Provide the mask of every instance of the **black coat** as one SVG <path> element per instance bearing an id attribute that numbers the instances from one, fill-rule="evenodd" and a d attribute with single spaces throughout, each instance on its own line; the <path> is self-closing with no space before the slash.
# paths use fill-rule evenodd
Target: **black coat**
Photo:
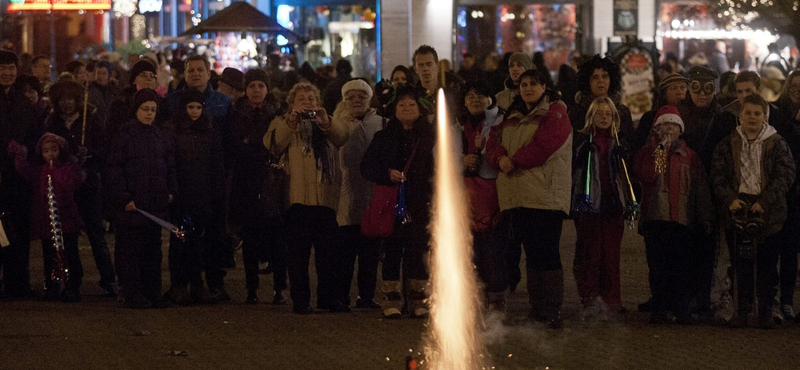
<path id="1" fill-rule="evenodd" d="M 174 150 L 175 163 L 178 191 L 173 203 L 174 217 L 179 220 L 187 215 L 204 220 L 209 220 L 214 213 L 224 211 L 224 192 L 225 186 L 222 143 L 219 135 L 212 127 L 209 119 L 205 114 L 194 122 L 184 115 L 167 122 L 163 128 Z"/>
<path id="2" fill-rule="evenodd" d="M 414 224 L 427 226 L 430 215 L 430 204 L 433 192 L 433 186 L 434 164 L 433 151 L 436 141 L 436 134 L 435 127 L 424 116 L 419 118 L 411 130 L 405 130 L 396 118 L 390 119 L 387 128 L 376 133 L 362 160 L 360 168 L 362 176 L 369 181 L 383 185 L 392 185 L 389 175 L 389 169 L 403 171 L 404 167 L 414 148 L 414 143 L 418 141 L 418 145 L 406 176 L 405 191 L 406 209 Z"/>
<path id="3" fill-rule="evenodd" d="M 268 95 L 266 100 L 261 107 L 255 108 L 247 103 L 246 97 L 239 98 L 233 105 L 229 146 L 231 155 L 229 163 L 232 171 L 232 186 L 230 200 L 230 220 L 240 225 L 246 225 L 263 219 L 265 211 L 259 201 L 266 172 L 267 161 L 271 155 L 263 143 L 263 139 L 269 129 L 271 121 L 280 113 L 280 103 L 272 95 Z"/>
<path id="4" fill-rule="evenodd" d="M 94 109 L 91 105 L 88 110 L 86 125 L 84 145 L 88 150 L 87 157 L 82 167 L 86 173 L 85 185 L 98 190 L 100 186 L 100 175 L 105 165 L 105 161 L 107 145 L 100 121 L 98 115 L 91 113 Z M 57 110 L 48 116 L 44 123 L 45 131 L 53 133 L 66 139 L 68 143 L 70 153 L 76 156 L 81 145 L 81 140 L 83 128 L 83 114 L 82 107 L 80 107 L 78 117 L 68 129 L 64 120 Z"/>
<path id="5" fill-rule="evenodd" d="M 164 219 L 168 217 L 169 195 L 178 196 L 174 153 L 167 136 L 156 125 L 146 125 L 134 120 L 121 127 L 113 142 L 107 161 L 106 172 L 109 211 L 116 223 L 131 227 L 141 225 L 150 222 L 135 212 L 127 212 L 123 209 L 131 200 L 139 208 Z"/>
<path id="6" fill-rule="evenodd" d="M 34 121 L 33 107 L 29 100 L 15 86 L 11 86 L 7 94 L 0 85 L 0 209 L 2 220 L 6 223 L 12 223 L 6 227 L 6 232 L 14 234 L 9 236 L 12 243 L 25 242 L 19 240 L 28 238 L 27 224 L 29 219 L 28 215 L 31 198 L 30 185 L 16 172 L 13 159 L 9 156 L 6 149 L 11 139 L 29 146 L 31 143 L 26 142 L 27 134 L 31 127 L 30 123 Z M 33 148 L 34 143 L 28 148 Z M 33 152 L 28 155 L 35 155 Z"/>

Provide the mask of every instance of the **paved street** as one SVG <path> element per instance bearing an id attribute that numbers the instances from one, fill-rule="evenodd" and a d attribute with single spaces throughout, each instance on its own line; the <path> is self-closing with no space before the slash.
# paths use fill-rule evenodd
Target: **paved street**
<path id="1" fill-rule="evenodd" d="M 420 351 L 425 322 L 409 319 L 384 321 L 379 311 L 356 311 L 350 314 L 317 313 L 307 316 L 292 315 L 290 306 L 245 305 L 244 273 L 240 261 L 230 273 L 226 283 L 234 302 L 211 306 L 180 307 L 163 310 L 123 310 L 116 302 L 99 299 L 98 275 L 84 238 L 82 254 L 85 272 L 83 301 L 75 304 L 43 302 L 0 302 L 0 369 L 403 369 L 405 356 Z M 487 335 L 489 363 L 497 369 L 761 369 L 800 369 L 800 325 L 785 325 L 773 331 L 706 326 L 653 326 L 646 324 L 648 315 L 636 312 L 636 305 L 647 298 L 646 267 L 642 239 L 633 232 L 627 231 L 622 250 L 622 283 L 624 304 L 630 310 L 616 323 L 584 323 L 577 320 L 578 300 L 571 272 L 575 228 L 567 221 L 561 241 L 566 282 L 565 329 L 555 331 L 523 321 L 527 308 L 524 279 L 510 305 L 508 323 L 491 325 Z M 38 244 L 33 244 L 31 257 L 33 286 L 40 287 L 42 279 L 41 252 Z M 261 294 L 263 300 L 271 291 L 271 276 L 263 276 Z M 172 356 L 170 351 L 185 351 L 185 356 Z M 169 278 L 165 269 L 165 285 Z"/>

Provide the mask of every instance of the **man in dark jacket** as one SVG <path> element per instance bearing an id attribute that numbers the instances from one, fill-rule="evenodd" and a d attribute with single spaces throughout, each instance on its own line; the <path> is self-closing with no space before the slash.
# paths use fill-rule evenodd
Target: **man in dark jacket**
<path id="1" fill-rule="evenodd" d="M 11 298 L 29 298 L 34 294 L 30 286 L 29 265 L 30 238 L 28 233 L 29 221 L 30 187 L 15 171 L 13 161 L 5 150 L 11 140 L 23 141 L 28 123 L 33 121 L 33 113 L 29 100 L 14 86 L 17 76 L 19 61 L 15 53 L 5 50 L 0 50 L 0 208 L 0 220 L 2 224 L 0 235 L 0 266 L 3 278 L 2 283 L 5 295 Z"/>
<path id="2" fill-rule="evenodd" d="M 212 125 L 220 136 L 223 143 L 229 142 L 230 123 L 229 116 L 231 105 L 231 98 L 213 89 L 209 82 L 210 78 L 210 62 L 204 57 L 197 54 L 188 58 L 185 63 L 185 77 L 187 89 L 174 92 L 165 97 L 166 117 L 174 117 L 181 108 L 181 98 L 189 89 L 195 89 L 204 95 L 204 112 L 210 116 Z M 225 265 L 230 265 L 233 260 L 233 250 L 228 239 L 225 235 L 225 218 L 223 212 L 219 212 L 213 221 L 217 226 L 208 228 L 209 238 L 209 254 L 216 257 L 209 258 L 212 262 L 206 268 L 206 278 L 210 293 L 219 301 L 231 300 L 224 287 Z M 223 147 L 223 157 L 230 154 L 228 149 Z"/>
<path id="3" fill-rule="evenodd" d="M 341 59 L 337 62 L 336 69 L 336 78 L 329 83 L 325 88 L 322 95 L 323 103 L 323 107 L 329 114 L 333 114 L 338 104 L 342 99 L 341 90 L 345 83 L 346 83 L 353 78 L 352 74 L 353 68 L 350 62 L 346 59 Z"/>

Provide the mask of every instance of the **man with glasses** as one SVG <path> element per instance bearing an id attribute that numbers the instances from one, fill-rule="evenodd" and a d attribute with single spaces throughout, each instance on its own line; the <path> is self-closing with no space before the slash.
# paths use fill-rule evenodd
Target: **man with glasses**
<path id="1" fill-rule="evenodd" d="M 722 109 L 716 100 L 718 72 L 704 66 L 695 66 L 689 70 L 687 76 L 689 80 L 689 98 L 682 101 L 678 106 L 681 116 L 684 120 L 685 128 L 682 138 L 690 149 L 698 153 L 707 175 L 710 168 L 714 150 L 719 142 L 729 135 L 736 126 L 735 116 L 723 114 Z M 709 236 L 699 233 L 695 239 L 694 255 L 690 261 L 694 263 L 688 270 L 693 276 L 692 280 L 696 289 L 693 296 L 697 307 L 695 312 L 700 314 L 705 318 L 710 318 L 713 314 L 711 303 L 711 292 L 717 244 L 716 232 Z M 717 220 L 714 220 L 714 230 L 717 230 Z"/>
<path id="2" fill-rule="evenodd" d="M 30 186 L 15 172 L 13 160 L 7 155 L 5 150 L 0 150 L 0 220 L 2 224 L 0 231 L 0 269 L 2 273 L 0 296 L 4 295 L 10 298 L 30 298 L 34 295 L 30 285 L 29 264 L 30 240 L 29 235 L 29 224 Z M 33 121 L 33 112 L 31 103 L 21 90 L 14 85 L 16 80 L 19 60 L 15 53 L 7 50 L 0 50 L 0 148 L 6 149 L 10 141 L 23 142 L 29 123 Z"/>

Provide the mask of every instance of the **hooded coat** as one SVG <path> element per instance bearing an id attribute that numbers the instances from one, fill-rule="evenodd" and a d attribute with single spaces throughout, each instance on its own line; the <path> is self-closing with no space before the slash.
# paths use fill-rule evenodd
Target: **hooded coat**
<path id="1" fill-rule="evenodd" d="M 759 203 L 765 211 L 763 215 L 764 221 L 763 237 L 771 235 L 782 229 L 788 213 L 786 196 L 795 177 L 795 164 L 788 145 L 772 126 L 766 125 L 766 129 L 756 140 L 761 141 L 761 193 L 757 194 Z M 720 207 L 724 207 L 723 214 L 730 215 L 726 208 L 739 196 L 740 173 L 742 164 L 741 157 L 743 142 L 743 134 L 740 126 L 725 139 L 719 143 L 714 153 L 711 171 L 711 179 L 714 193 L 720 202 Z M 726 222 L 732 222 L 731 217 L 726 217 Z"/>
<path id="2" fill-rule="evenodd" d="M 64 138 L 55 135 L 51 133 L 47 133 L 39 140 L 31 157 L 38 159 L 39 164 L 32 164 L 25 157 L 25 150 L 13 149 L 9 151 L 15 153 L 15 166 L 18 173 L 33 185 L 33 198 L 30 215 L 30 233 L 32 239 L 48 239 L 53 237 L 51 225 L 48 195 L 48 176 L 52 178 L 53 192 L 64 235 L 77 234 L 84 228 L 84 224 L 79 214 L 75 194 L 82 182 L 82 176 L 81 169 L 75 157 L 70 155 L 67 142 Z M 59 161 L 52 166 L 41 162 L 42 145 L 49 141 L 55 142 L 58 146 L 60 152 Z"/>

